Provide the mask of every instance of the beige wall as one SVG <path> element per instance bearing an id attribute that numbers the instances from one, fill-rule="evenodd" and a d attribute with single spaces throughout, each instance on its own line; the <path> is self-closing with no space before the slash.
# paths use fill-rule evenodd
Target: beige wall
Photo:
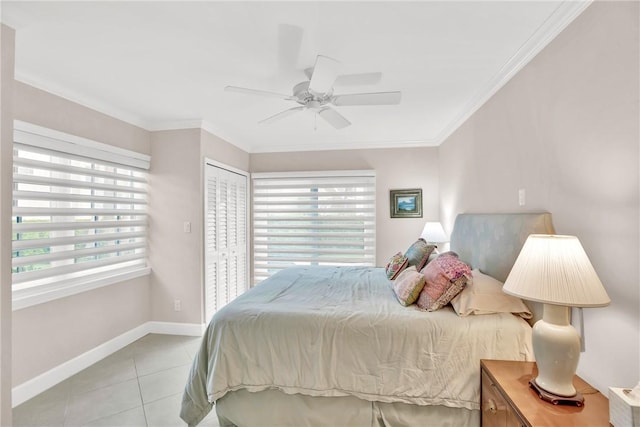
<path id="1" fill-rule="evenodd" d="M 143 129 L 129 124 L 104 114 L 20 82 L 16 80 L 16 101 L 14 107 L 15 118 L 74 135 L 80 136 L 100 142 L 150 155 L 150 133 Z"/>
<path id="2" fill-rule="evenodd" d="M 203 220 L 203 187 L 204 159 L 208 158 L 247 172 L 249 165 L 249 154 L 209 133 L 199 129 L 153 132 L 150 188 L 150 262 L 152 269 L 152 320 L 170 322 L 203 323 L 203 251 L 204 243 Z M 183 227 L 185 222 L 191 223 L 191 233 L 185 233 Z M 174 303 L 177 298 L 181 304 L 181 311 L 174 311 Z"/>
<path id="3" fill-rule="evenodd" d="M 69 297 L 19 310 L 13 313 L 13 385 L 17 385 L 136 327 L 150 319 L 150 300 L 149 277 L 145 276 L 115 285 L 108 286 Z M 16 82 L 14 86 L 14 118 L 124 148 L 150 154 L 150 137 L 149 132 L 22 83 Z M 4 245 L 11 240 L 3 239 Z M 2 141 L 13 141 L 11 137 Z"/>
<path id="4" fill-rule="evenodd" d="M 246 152 L 239 148 L 212 134 L 205 130 L 201 130 L 200 139 L 201 141 L 200 150 L 201 148 L 202 166 L 204 166 L 204 158 L 215 160 L 233 168 L 248 172 L 250 167 L 250 155 Z M 204 178 L 200 181 L 204 183 Z"/>
<path id="5" fill-rule="evenodd" d="M 440 147 L 440 185 L 442 214 L 449 229 L 456 214 L 460 212 L 510 212 L 544 210 L 552 212 L 557 233 L 578 235 L 612 300 L 608 308 L 585 309 L 586 352 L 582 354 L 578 373 L 604 392 L 608 386 L 634 386 L 639 380 L 640 347 L 639 200 L 639 41 L 638 26 L 639 4 L 635 2 L 595 2 Z M 518 191 L 526 188 L 526 206 L 518 206 Z"/>
<path id="6" fill-rule="evenodd" d="M 148 277 L 126 281 L 15 311 L 13 318 L 14 329 L 13 342 L 13 385 L 18 385 L 41 374 L 147 322 L 150 317 L 150 305 Z"/>
<path id="7" fill-rule="evenodd" d="M 13 91 L 15 40 L 15 31 L 4 25 L 0 25 L 0 176 L 0 426 L 8 426 L 12 424 L 11 397 L 12 378 L 11 365 L 12 331 L 12 315 L 11 302 L 12 298 L 11 269 L 11 220 L 12 198 L 12 165 L 13 149 L 12 145 L 13 123 Z"/>
<path id="8" fill-rule="evenodd" d="M 377 202 L 376 211 L 376 265 L 385 266 L 390 256 L 399 251 L 403 252 L 419 237 L 425 222 L 429 220 L 439 220 L 439 209 L 438 148 L 407 148 L 399 149 L 348 150 L 287 153 L 251 154 L 251 172 L 310 171 L 335 170 L 367 170 L 372 169 L 376 171 Z M 423 200 L 423 218 L 390 218 L 389 197 L 389 189 L 422 188 Z"/>
<path id="9" fill-rule="evenodd" d="M 200 262 L 202 221 L 200 187 L 200 129 L 183 130 L 154 132 L 152 136 L 152 154 L 150 174 L 150 195 L 149 214 L 150 222 L 149 245 L 149 259 L 152 270 L 152 320 L 192 323 L 201 323 L 202 315 L 200 289 L 202 267 Z M 191 233 L 184 233 L 183 228 L 184 222 L 191 222 Z M 181 302 L 181 311 L 174 311 L 174 302 L 178 298 Z"/>

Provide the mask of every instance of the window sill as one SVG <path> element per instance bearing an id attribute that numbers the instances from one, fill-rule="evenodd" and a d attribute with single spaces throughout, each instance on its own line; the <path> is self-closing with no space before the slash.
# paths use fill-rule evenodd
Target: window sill
<path id="1" fill-rule="evenodd" d="M 12 306 L 12 310 L 15 311 L 36 305 L 88 291 L 110 285 L 148 275 L 152 272 L 150 267 L 139 267 L 124 272 L 120 272 L 86 281 L 59 281 L 54 283 L 23 289 L 13 291 Z"/>

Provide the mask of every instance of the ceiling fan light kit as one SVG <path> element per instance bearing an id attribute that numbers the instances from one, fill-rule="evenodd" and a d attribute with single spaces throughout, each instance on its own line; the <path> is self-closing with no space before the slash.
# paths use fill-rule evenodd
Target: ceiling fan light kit
<path id="1" fill-rule="evenodd" d="M 225 86 L 226 91 L 283 99 L 289 101 L 294 101 L 300 105 L 287 109 L 260 121 L 261 124 L 270 124 L 281 120 L 299 111 L 312 110 L 329 124 L 336 129 L 343 129 L 352 123 L 331 106 L 395 105 L 400 103 L 401 95 L 400 91 L 384 92 L 361 93 L 334 95 L 334 84 L 374 84 L 380 81 L 381 73 L 376 72 L 370 73 L 343 75 L 338 75 L 339 61 L 323 55 L 318 55 L 313 68 L 304 71 L 309 80 L 298 83 L 293 87 L 292 96 L 269 91 L 253 89 L 235 86 Z"/>

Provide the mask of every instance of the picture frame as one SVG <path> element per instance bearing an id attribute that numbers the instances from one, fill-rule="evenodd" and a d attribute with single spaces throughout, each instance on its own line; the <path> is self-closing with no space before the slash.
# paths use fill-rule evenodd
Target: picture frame
<path id="1" fill-rule="evenodd" d="M 422 189 L 399 189 L 397 190 L 390 190 L 390 214 L 391 218 L 422 218 Z"/>

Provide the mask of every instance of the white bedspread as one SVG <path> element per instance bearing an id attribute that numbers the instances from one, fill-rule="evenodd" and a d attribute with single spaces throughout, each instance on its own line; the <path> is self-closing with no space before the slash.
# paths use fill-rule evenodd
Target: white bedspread
<path id="1" fill-rule="evenodd" d="M 458 317 L 449 306 L 435 312 L 422 312 L 416 306 L 404 307 L 399 304 L 382 268 L 346 267 L 302 267 L 283 270 L 239 297 L 217 313 L 208 327 L 201 350 L 194 362 L 183 400 L 182 417 L 194 425 L 202 415 L 198 411 L 208 412 L 207 402 L 214 402 L 230 391 L 241 389 L 256 391 L 275 388 L 289 394 L 296 393 L 313 396 L 353 396 L 370 401 L 407 403 L 421 405 L 441 405 L 471 409 L 479 409 L 480 362 L 481 358 L 524 360 L 532 360 L 531 327 L 521 318 L 508 314 Z"/>

